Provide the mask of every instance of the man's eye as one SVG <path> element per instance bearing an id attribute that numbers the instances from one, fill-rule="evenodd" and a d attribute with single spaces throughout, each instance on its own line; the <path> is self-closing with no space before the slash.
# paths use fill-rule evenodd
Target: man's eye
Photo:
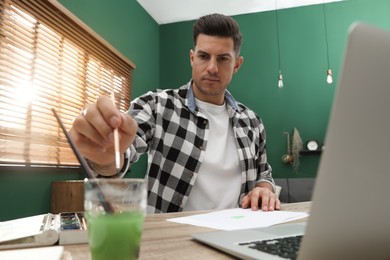
<path id="1" fill-rule="evenodd" d="M 209 57 L 207 55 L 203 54 L 199 54 L 198 57 L 203 60 L 205 60 Z"/>
<path id="2" fill-rule="evenodd" d="M 224 62 L 229 62 L 230 60 L 230 58 L 225 56 L 221 56 L 223 57 L 219 57 L 219 61 Z"/>

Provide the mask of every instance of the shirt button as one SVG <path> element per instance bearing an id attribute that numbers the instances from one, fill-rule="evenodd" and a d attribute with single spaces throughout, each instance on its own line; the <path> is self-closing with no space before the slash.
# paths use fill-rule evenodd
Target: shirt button
<path id="1" fill-rule="evenodd" d="M 207 124 L 207 120 L 204 120 L 203 123 L 205 126 Z"/>

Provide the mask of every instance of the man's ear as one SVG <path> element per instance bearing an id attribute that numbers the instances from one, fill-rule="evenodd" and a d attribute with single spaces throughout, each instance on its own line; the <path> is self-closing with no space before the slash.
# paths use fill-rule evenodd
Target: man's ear
<path id="1" fill-rule="evenodd" d="M 194 50 L 191 49 L 190 52 L 190 59 L 191 67 L 193 62 L 194 56 Z"/>
<path id="2" fill-rule="evenodd" d="M 238 71 L 242 64 L 244 60 L 245 59 L 241 56 L 240 56 L 236 58 L 234 69 L 234 73 L 236 73 Z"/>

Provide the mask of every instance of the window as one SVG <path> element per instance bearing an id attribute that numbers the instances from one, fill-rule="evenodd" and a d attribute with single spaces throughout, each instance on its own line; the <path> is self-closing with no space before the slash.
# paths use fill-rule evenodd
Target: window
<path id="1" fill-rule="evenodd" d="M 53 0 L 32 1 L 28 0 L 0 0 L 0 165 L 63 165 L 67 166 L 78 165 L 77 161 L 50 109 L 55 108 L 61 117 L 66 127 L 70 129 L 73 118 L 79 114 L 84 105 L 95 101 L 97 96 L 108 94 L 114 91 L 117 104 L 121 111 L 127 110 L 130 102 L 132 75 L 135 65 L 120 54 Z"/>

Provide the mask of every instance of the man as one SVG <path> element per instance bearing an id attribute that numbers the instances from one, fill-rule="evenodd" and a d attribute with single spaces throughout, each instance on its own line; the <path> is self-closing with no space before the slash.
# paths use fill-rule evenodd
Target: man
<path id="1" fill-rule="evenodd" d="M 80 151 L 88 160 L 91 166 L 101 176 L 112 176 L 116 174 L 114 159 L 113 129 L 118 127 L 120 135 L 120 150 L 124 155 L 121 160 L 122 165 L 121 176 L 127 171 L 128 165 L 138 160 L 141 154 L 148 152 L 148 213 L 230 208 L 240 206 L 257 210 L 260 204 L 263 211 L 280 209 L 280 202 L 275 195 L 275 189 L 271 168 L 267 162 L 265 130 L 260 118 L 246 106 L 235 101 L 226 89 L 231 81 L 233 74 L 238 71 L 243 61 L 240 52 L 242 37 L 237 22 L 230 17 L 218 14 L 202 16 L 193 26 L 194 49 L 190 51 L 190 60 L 192 68 L 192 81 L 178 89 L 157 90 L 146 94 L 134 100 L 127 113 L 120 113 L 114 106 L 109 97 L 100 97 L 95 104 L 89 105 L 75 120 L 70 133 Z"/>

